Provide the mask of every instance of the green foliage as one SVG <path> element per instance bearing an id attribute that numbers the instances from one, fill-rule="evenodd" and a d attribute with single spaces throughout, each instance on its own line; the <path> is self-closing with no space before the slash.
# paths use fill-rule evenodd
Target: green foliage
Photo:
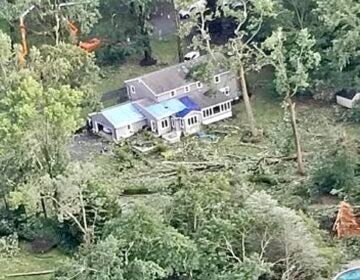
<path id="1" fill-rule="evenodd" d="M 342 191 L 346 193 L 352 188 L 355 182 L 355 162 L 353 157 L 345 150 L 340 148 L 336 152 L 325 156 L 319 161 L 317 167 L 313 173 L 311 177 L 312 192 L 322 195 L 323 194 L 329 194 L 333 191 L 340 192 Z"/>
<path id="2" fill-rule="evenodd" d="M 360 253 L 359 249 L 360 243 L 360 237 L 356 236 L 352 237 L 345 238 L 342 242 L 341 241 L 343 247 L 344 253 L 345 254 L 347 259 L 351 260 L 360 258 Z"/>
<path id="3" fill-rule="evenodd" d="M 105 46 L 103 47 L 98 51 L 97 50 L 96 57 L 98 62 L 103 65 L 114 65 L 124 63 L 126 60 L 133 52 L 131 49 L 125 47 L 119 43 L 120 44 L 113 43 L 115 44 Z"/>
<path id="4" fill-rule="evenodd" d="M 346 122 L 355 123 L 359 123 L 360 121 L 360 102 L 356 102 L 353 107 L 354 108 L 349 109 L 345 108 L 347 109 L 340 108 L 338 112 L 337 112 L 339 116 L 339 119 Z"/>
<path id="5" fill-rule="evenodd" d="M 28 64 L 29 69 L 31 69 L 31 75 L 46 88 L 52 88 L 57 89 L 65 84 L 72 89 L 80 90 L 84 93 L 82 98 L 81 105 L 87 111 L 96 109 L 99 105 L 99 94 L 95 92 L 94 87 L 99 81 L 99 69 L 95 62 L 94 54 L 87 53 L 78 47 L 69 44 L 61 43 L 56 46 L 46 45 L 42 45 L 39 49 L 33 48 L 29 57 Z"/>
<path id="6" fill-rule="evenodd" d="M 178 233 L 175 229 L 165 225 L 160 215 L 148 208 L 134 207 L 120 217 L 109 222 L 105 230 L 105 238 L 97 244 L 87 250 L 83 250 L 78 256 L 76 261 L 69 264 L 56 273 L 56 279 L 66 279 L 74 275 L 78 275 L 78 279 L 147 279 L 152 280 L 159 279 L 163 279 L 167 276 L 184 274 L 188 274 L 196 264 L 194 244 L 187 238 Z"/>
<path id="7" fill-rule="evenodd" d="M 1 237 L 0 240 L 0 259 L 5 258 L 13 258 L 17 256 L 19 252 L 19 250 L 18 237 L 16 233 L 13 234 L 5 237 Z"/>
<path id="8" fill-rule="evenodd" d="M 6 75 L 6 67 L 7 67 L 10 60 L 12 54 L 11 51 L 11 42 L 10 37 L 5 34 L 1 29 L 0 31 L 0 70 L 2 71 L 1 75 Z"/>
<path id="9" fill-rule="evenodd" d="M 56 43 L 59 38 L 53 37 L 54 33 L 59 33 L 55 36 L 62 35 L 62 42 L 69 37 L 68 34 L 67 20 L 74 21 L 84 35 L 85 34 L 89 33 L 94 24 L 98 21 L 100 15 L 98 11 L 99 0 L 86 1 L 78 0 L 64 0 L 60 2 L 55 1 L 37 0 L 33 1 L 25 0 L 10 1 L 6 0 L 1 0 L 0 2 L 2 9 L 0 13 L 0 17 L 6 20 L 12 24 L 23 13 L 33 5 L 37 7 L 26 17 L 26 21 L 31 23 L 31 26 L 35 26 L 37 31 L 41 32 L 49 36 L 47 38 L 55 39 Z M 51 30 L 55 32 L 52 34 Z"/>
<path id="10" fill-rule="evenodd" d="M 62 230 L 58 223 L 55 220 L 32 216 L 28 218 L 25 222 L 21 223 L 20 224 L 17 230 L 20 238 L 26 240 L 43 239 L 49 240 L 55 244 L 60 244 L 62 236 Z"/>
<path id="11" fill-rule="evenodd" d="M 70 89 L 68 86 L 63 86 L 58 89 L 54 89 L 50 88 L 46 90 L 31 77 L 15 79 L 12 85 L 14 89 L 7 92 L 5 97 L 1 101 L 3 115 L 2 113 L 0 120 L 1 127 L 0 134 L 2 138 L 0 146 L 4 151 L 8 151 L 14 147 L 10 145 L 28 145 L 27 149 L 31 150 L 29 159 L 40 169 L 45 169 L 51 176 L 62 170 L 67 156 L 66 145 L 68 142 L 69 138 L 78 126 L 80 119 L 80 103 L 82 100 L 82 92 Z"/>
<path id="12" fill-rule="evenodd" d="M 265 55 L 261 58 L 274 66 L 275 70 L 277 92 L 282 95 L 289 96 L 295 95 L 299 91 L 306 89 L 309 85 L 309 70 L 316 68 L 319 64 L 321 58 L 318 52 L 314 51 L 314 47 L 316 42 L 314 38 L 309 33 L 307 29 L 301 30 L 293 39 L 291 35 L 287 34 L 279 27 L 263 44 L 263 48 L 271 52 L 269 56 Z"/>

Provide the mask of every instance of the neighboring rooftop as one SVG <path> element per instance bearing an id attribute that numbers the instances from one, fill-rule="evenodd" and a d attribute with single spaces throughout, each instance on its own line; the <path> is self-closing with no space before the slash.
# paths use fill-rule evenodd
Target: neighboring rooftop
<path id="1" fill-rule="evenodd" d="M 136 109 L 132 103 L 127 103 L 111 107 L 100 112 L 103 116 L 106 119 L 112 124 L 114 128 L 118 128 L 121 127 L 137 122 L 144 120 L 145 120 L 145 117 Z"/>

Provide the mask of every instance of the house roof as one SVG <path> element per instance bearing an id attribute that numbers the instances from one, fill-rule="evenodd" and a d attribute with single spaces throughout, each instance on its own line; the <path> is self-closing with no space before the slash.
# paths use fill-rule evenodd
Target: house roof
<path id="1" fill-rule="evenodd" d="M 186 81 L 186 74 L 189 70 L 187 64 L 180 64 L 178 65 L 172 66 L 146 75 L 141 77 L 141 80 L 156 94 L 160 94 L 180 87 L 185 85 L 189 83 L 189 81 Z"/>
<path id="2" fill-rule="evenodd" d="M 235 91 L 230 91 L 230 94 L 227 96 L 222 93 L 223 92 L 217 91 L 213 92 L 209 89 L 205 87 L 202 91 L 198 91 L 192 94 L 191 98 L 201 109 L 216 105 L 217 104 L 231 100 L 237 99 L 239 96 L 239 92 Z"/>
<path id="3" fill-rule="evenodd" d="M 145 116 L 140 113 L 135 107 L 132 103 L 128 103 L 124 104 L 121 104 L 104 110 L 99 113 L 100 114 L 115 128 L 123 127 L 124 126 L 144 120 L 145 120 Z"/>
<path id="4" fill-rule="evenodd" d="M 175 114 L 187 108 L 180 100 L 176 99 L 172 99 L 164 101 L 163 101 L 159 103 L 143 108 L 154 117 L 157 119 L 161 119 Z"/>
<path id="5" fill-rule="evenodd" d="M 136 80 L 141 82 L 145 84 L 148 88 L 152 90 L 155 95 L 158 95 L 186 85 L 190 83 L 195 81 L 191 79 L 187 79 L 186 77 L 190 70 L 193 66 L 207 60 L 207 56 L 203 56 L 195 60 L 188 61 L 175 65 L 164 68 L 163 69 L 146 74 L 137 78 L 126 81 L 125 82 L 135 81 Z M 227 72 L 219 69 L 218 74 L 222 73 Z"/>
<path id="6" fill-rule="evenodd" d="M 178 99 L 187 107 L 185 109 L 177 113 L 176 114 L 177 117 L 183 117 L 187 115 L 189 113 L 193 111 L 198 111 L 200 110 L 200 106 L 196 103 L 188 96 L 185 96 Z"/>

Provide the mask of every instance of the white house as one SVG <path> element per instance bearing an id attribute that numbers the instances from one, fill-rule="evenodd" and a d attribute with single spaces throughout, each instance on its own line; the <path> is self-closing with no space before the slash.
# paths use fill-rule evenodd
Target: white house
<path id="1" fill-rule="evenodd" d="M 202 61 L 191 61 L 172 66 L 129 80 L 125 82 L 130 102 L 125 104 L 121 104 L 89 115 L 89 121 L 94 132 L 102 131 L 111 135 L 114 140 L 129 137 L 146 126 L 157 135 L 168 139 L 170 135 L 179 139 L 181 135 L 188 135 L 201 131 L 201 126 L 210 124 L 232 116 L 232 102 L 238 99 L 240 94 L 236 76 L 229 71 L 218 71 L 214 76 L 209 84 L 189 78 L 188 74 L 192 67 Z"/>

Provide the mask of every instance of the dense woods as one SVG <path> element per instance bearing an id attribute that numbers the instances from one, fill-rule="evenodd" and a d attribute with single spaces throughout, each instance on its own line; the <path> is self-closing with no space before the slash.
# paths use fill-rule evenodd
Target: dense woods
<path id="1" fill-rule="evenodd" d="M 335 104 L 336 94 L 342 90 L 359 90 L 360 4 L 355 0 L 258 0 L 208 1 L 184 20 L 177 13 L 195 3 L 183 0 L 168 1 L 152 0 L 49 0 L 0 0 L 0 280 L 15 272 L 40 274 L 17 279 L 144 280 L 312 280 L 331 279 L 349 263 L 360 258 L 360 237 L 343 235 L 339 239 L 333 228 L 339 203 L 344 200 L 353 206 L 352 221 L 357 219 L 360 204 L 359 137 L 360 105 L 348 110 Z M 203 128 L 209 137 L 189 136 L 172 145 L 146 131 L 117 143 L 101 139 L 85 129 L 88 114 L 128 98 L 122 89 L 125 80 L 178 63 L 188 51 L 197 51 L 208 58 L 191 69 L 188 75 L 210 85 L 219 68 L 226 68 L 235 73 L 242 97 L 235 105 L 233 117 Z M 32 258 L 55 253 L 57 257 L 45 263 Z M 152 146 L 148 153 L 139 152 L 138 146 Z"/>

